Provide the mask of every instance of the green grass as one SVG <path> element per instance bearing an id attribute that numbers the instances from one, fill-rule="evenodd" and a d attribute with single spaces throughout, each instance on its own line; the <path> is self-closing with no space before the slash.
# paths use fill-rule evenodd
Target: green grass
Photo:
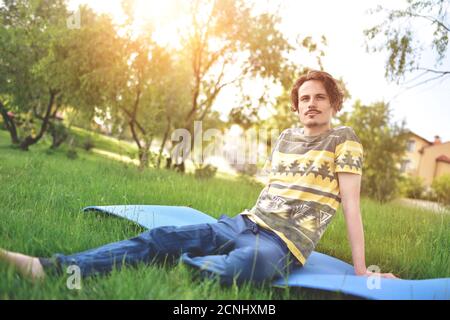
<path id="1" fill-rule="evenodd" d="M 118 140 L 114 138 L 98 133 L 90 131 L 80 128 L 72 126 L 70 130 L 70 134 L 74 137 L 74 141 L 78 146 L 82 146 L 85 141 L 89 138 L 94 144 L 94 148 L 96 148 L 112 152 L 123 155 L 127 155 L 131 157 L 136 157 L 137 153 L 137 148 L 134 143 L 122 140 Z"/>
<path id="2" fill-rule="evenodd" d="M 196 180 L 192 175 L 184 175 L 164 170 L 147 170 L 139 173 L 135 167 L 111 160 L 80 150 L 76 160 L 68 159 L 64 149 L 47 154 L 45 143 L 34 146 L 30 152 L 23 152 L 9 147 L 9 138 L 6 131 L 0 131 L 0 247 L 36 256 L 49 256 L 54 253 L 72 253 L 131 237 L 144 230 L 129 222 L 94 214 L 81 214 L 80 209 L 89 205 L 134 204 L 151 204 L 191 206 L 218 218 L 221 214 L 234 215 L 253 205 L 260 191 L 253 184 L 239 182 L 229 179 L 217 178 L 204 182 Z M 4 264 L 0 263 L 0 299 L 316 299 L 341 299 L 346 297 L 340 294 L 296 289 L 276 289 L 266 286 L 221 287 L 215 280 L 196 280 L 191 270 L 180 264 L 174 267 L 164 266 L 142 266 L 138 268 L 125 268 L 105 276 L 82 280 L 82 290 L 68 290 L 66 284 L 67 277 L 49 277 L 44 284 L 34 284 L 18 275 Z M 367 265 L 377 264 L 383 272 L 393 272 L 404 278 L 418 279 L 444 277 L 450 277 L 449 261 L 450 253 L 450 217 L 426 211 L 407 208 L 391 204 L 381 205 L 364 198 L 361 205 L 365 230 Z M 332 255 L 351 263 L 351 255 L 342 213 L 340 209 L 316 250 Z"/>

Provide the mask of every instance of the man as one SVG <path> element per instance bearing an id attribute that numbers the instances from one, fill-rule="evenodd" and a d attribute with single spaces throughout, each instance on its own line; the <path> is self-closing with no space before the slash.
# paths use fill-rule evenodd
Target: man
<path id="1" fill-rule="evenodd" d="M 218 277 L 223 284 L 242 283 L 248 281 L 258 283 L 279 276 L 286 276 L 295 265 L 303 266 L 335 214 L 340 202 L 342 203 L 352 253 L 355 275 L 374 275 L 365 268 L 364 238 L 360 210 L 360 187 L 362 171 L 363 148 L 353 129 L 346 127 L 331 128 L 331 120 L 341 108 L 343 96 L 336 80 L 326 72 L 310 71 L 296 81 L 291 93 L 293 111 L 297 113 L 303 128 L 289 128 L 282 132 L 265 167 L 269 172 L 268 183 L 261 193 L 254 207 L 232 218 L 222 215 L 217 222 L 179 227 L 168 226 L 152 229 L 133 238 L 71 255 L 56 254 L 50 259 L 32 257 L 0 249 L 0 258 L 16 266 L 20 272 L 34 279 L 43 279 L 47 273 L 64 273 L 64 268 L 74 264 L 80 267 L 82 276 L 105 273 L 123 265 L 179 260 L 197 269 L 206 277 Z M 380 273 L 381 277 L 396 278 L 392 273 Z"/>

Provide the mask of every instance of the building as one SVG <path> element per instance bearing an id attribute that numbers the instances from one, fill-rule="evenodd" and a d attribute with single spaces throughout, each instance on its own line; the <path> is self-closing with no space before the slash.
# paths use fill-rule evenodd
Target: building
<path id="1" fill-rule="evenodd" d="M 439 136 L 435 136 L 435 140 L 431 142 L 424 138 L 410 131 L 409 135 L 410 135 L 407 145 L 407 150 L 404 159 L 401 164 L 400 169 L 404 173 L 423 178 L 424 182 L 426 186 L 431 186 L 434 179 L 444 174 L 450 174 L 450 141 L 442 143 Z"/>

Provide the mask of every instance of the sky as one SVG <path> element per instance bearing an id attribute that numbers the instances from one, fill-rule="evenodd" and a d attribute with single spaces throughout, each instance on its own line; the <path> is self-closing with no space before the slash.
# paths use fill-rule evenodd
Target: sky
<path id="1" fill-rule="evenodd" d="M 364 29 L 382 21 L 382 17 L 369 14 L 366 10 L 375 8 L 379 4 L 386 8 L 400 8 L 404 6 L 405 0 L 373 0 L 369 1 L 347 0 L 336 1 L 330 0 L 255 0 L 257 10 L 274 10 L 278 7 L 281 18 L 280 30 L 289 38 L 294 40 L 297 35 L 304 37 L 309 35 L 318 41 L 323 34 L 327 38 L 326 55 L 323 59 L 324 69 L 337 78 L 342 77 L 352 97 L 344 106 L 343 111 L 351 111 L 351 105 L 358 98 L 364 105 L 383 100 L 390 103 L 393 121 L 406 120 L 406 126 L 412 131 L 432 142 L 438 134 L 443 142 L 450 140 L 450 76 L 443 81 L 436 81 L 414 88 L 405 90 L 406 85 L 398 85 L 388 82 L 384 76 L 386 53 L 367 53 L 365 46 Z M 167 28 L 172 15 L 177 12 L 176 8 L 189 0 L 142 0 L 140 4 L 139 15 L 153 20 L 160 29 L 159 36 L 163 38 L 174 38 L 173 29 Z M 81 3 L 86 3 L 99 12 L 108 12 L 120 20 L 120 0 L 72 0 L 69 5 L 74 9 Z M 226 111 L 235 105 L 229 97 L 233 95 L 233 89 L 223 91 L 215 105 Z M 315 68 L 315 62 L 299 52 L 291 58 Z M 423 65 L 433 67 L 435 57 L 431 54 L 423 54 Z M 418 38 L 426 40 L 429 35 L 424 28 L 419 28 Z M 443 66 L 450 70 L 450 62 Z"/>

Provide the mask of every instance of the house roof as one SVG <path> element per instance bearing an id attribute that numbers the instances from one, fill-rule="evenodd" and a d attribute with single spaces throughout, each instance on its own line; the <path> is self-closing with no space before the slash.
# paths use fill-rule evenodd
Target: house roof
<path id="1" fill-rule="evenodd" d="M 413 135 L 429 144 L 430 145 L 434 144 L 421 136 L 415 133 L 410 130 L 409 129 L 409 133 L 412 135 Z"/>
<path id="2" fill-rule="evenodd" d="M 440 156 L 436 158 L 436 162 L 437 161 L 443 162 L 450 163 L 450 157 L 449 157 L 445 155 L 440 155 Z"/>

